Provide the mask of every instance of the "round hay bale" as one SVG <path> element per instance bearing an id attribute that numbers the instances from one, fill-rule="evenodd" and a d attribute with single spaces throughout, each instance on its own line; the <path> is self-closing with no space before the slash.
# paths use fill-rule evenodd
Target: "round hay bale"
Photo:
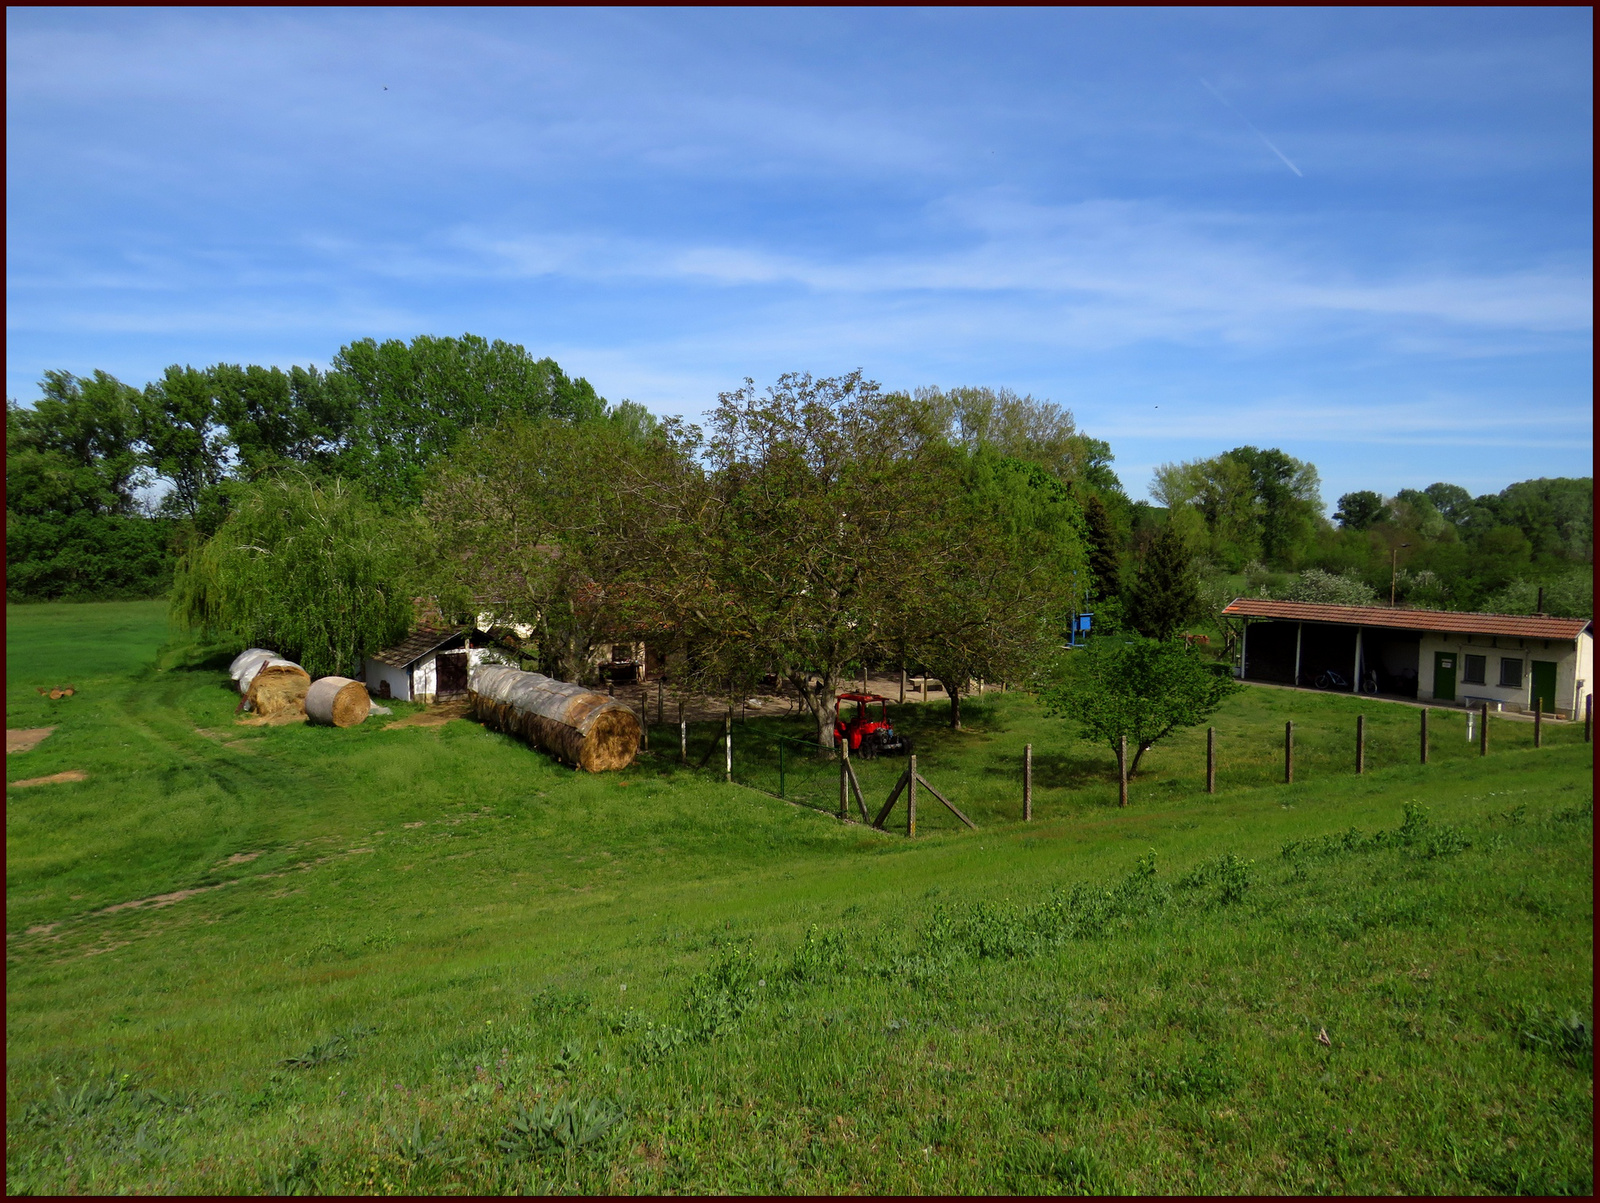
<path id="1" fill-rule="evenodd" d="M 313 722 L 343 728 L 351 727 L 364 722 L 370 712 L 371 704 L 366 685 L 348 678 L 332 676 L 319 679 L 310 685 L 304 700 L 305 712 Z"/>
<path id="2" fill-rule="evenodd" d="M 300 666 L 288 660 L 269 660 L 252 674 L 246 696 L 249 707 L 258 715 L 265 718 L 291 713 L 304 713 L 304 701 L 311 682 L 309 674 Z"/>
<path id="3" fill-rule="evenodd" d="M 256 648 L 252 648 L 240 653 L 231 663 L 229 671 L 241 694 L 247 694 L 256 672 L 267 662 L 281 659 L 277 652 Z"/>
<path id="4" fill-rule="evenodd" d="M 473 666 L 469 675 L 469 700 L 474 716 L 487 726 L 517 734 L 583 770 L 594 772 L 622 769 L 632 762 L 637 752 L 641 733 L 639 719 L 626 704 L 576 685 L 498 665 Z"/>

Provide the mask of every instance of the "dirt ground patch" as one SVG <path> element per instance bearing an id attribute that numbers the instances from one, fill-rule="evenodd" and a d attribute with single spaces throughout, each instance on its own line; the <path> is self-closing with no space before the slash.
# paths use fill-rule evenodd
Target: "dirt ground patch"
<path id="1" fill-rule="evenodd" d="M 87 779 L 89 774 L 80 770 L 70 770 L 51 775 L 37 778 L 14 781 L 7 784 L 7 789 L 20 788 L 59 783 L 79 782 Z"/>
<path id="2" fill-rule="evenodd" d="M 7 755 L 29 751 L 35 747 L 53 732 L 56 728 L 52 726 L 32 729 L 7 729 L 7 742 L 6 747 Z"/>
<path id="3" fill-rule="evenodd" d="M 464 700 L 432 705 L 421 711 L 386 724 L 384 730 L 408 727 L 421 727 L 426 728 L 443 726 L 447 722 L 467 717 L 470 705 Z"/>
<path id="4" fill-rule="evenodd" d="M 116 904 L 93 913 L 97 915 L 104 915 L 127 910 L 147 907 L 156 908 L 165 907 L 203 893 L 221 889 L 238 883 L 234 880 L 211 886 L 186 889 L 148 898 Z"/>

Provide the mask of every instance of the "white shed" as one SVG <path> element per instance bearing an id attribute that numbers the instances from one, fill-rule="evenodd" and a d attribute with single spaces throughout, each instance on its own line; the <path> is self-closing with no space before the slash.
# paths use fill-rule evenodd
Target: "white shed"
<path id="1" fill-rule="evenodd" d="M 366 659 L 362 678 L 373 698 L 430 703 L 460 698 L 466 695 L 469 668 L 481 663 L 511 663 L 510 657 L 491 645 L 490 637 L 483 631 L 470 627 L 424 627 L 418 628 L 398 645 L 375 653 Z"/>

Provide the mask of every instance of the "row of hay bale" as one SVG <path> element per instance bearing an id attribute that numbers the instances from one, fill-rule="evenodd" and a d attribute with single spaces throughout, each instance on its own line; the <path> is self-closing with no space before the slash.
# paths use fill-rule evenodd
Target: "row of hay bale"
<path id="1" fill-rule="evenodd" d="M 575 766 L 593 772 L 625 768 L 636 756 L 642 731 L 639 718 L 626 704 L 578 685 L 500 665 L 480 664 L 469 669 L 468 697 L 473 716 L 487 726 L 518 735 Z"/>
<path id="2" fill-rule="evenodd" d="M 366 687 L 360 682 L 332 675 L 313 681 L 309 673 L 299 665 L 267 649 L 251 648 L 239 654 L 230 665 L 230 675 L 242 696 L 241 706 L 264 718 L 303 713 L 314 722 L 339 727 L 349 727 L 362 723 L 373 709 Z"/>

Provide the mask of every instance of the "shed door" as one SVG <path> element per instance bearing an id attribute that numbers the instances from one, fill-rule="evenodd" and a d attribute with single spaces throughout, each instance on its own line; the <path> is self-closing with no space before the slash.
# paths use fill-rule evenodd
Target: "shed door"
<path id="1" fill-rule="evenodd" d="M 1556 685 L 1557 667 L 1556 663 L 1533 660 L 1531 664 L 1531 701 L 1542 700 L 1544 712 L 1549 713 L 1556 708 Z"/>
<path id="2" fill-rule="evenodd" d="M 1452 653 L 1435 652 L 1435 659 L 1433 696 L 1437 700 L 1452 701 L 1456 699 L 1456 655 Z"/>
<path id="3" fill-rule="evenodd" d="M 437 680 L 436 697 L 466 693 L 468 682 L 467 652 L 463 651 L 439 653 L 436 658 Z"/>

